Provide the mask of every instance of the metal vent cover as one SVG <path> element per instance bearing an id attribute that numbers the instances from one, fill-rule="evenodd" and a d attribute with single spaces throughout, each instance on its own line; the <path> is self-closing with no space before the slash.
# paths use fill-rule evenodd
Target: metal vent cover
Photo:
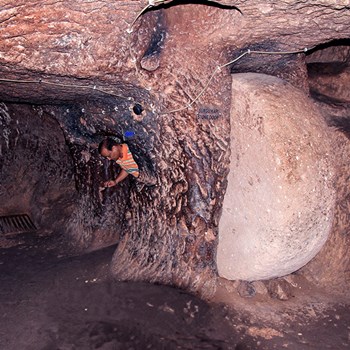
<path id="1" fill-rule="evenodd" d="M 0 216 L 0 234 L 8 235 L 9 234 L 15 234 L 35 231 L 37 229 L 35 225 L 28 214 L 20 214 L 18 215 L 14 215 Z"/>

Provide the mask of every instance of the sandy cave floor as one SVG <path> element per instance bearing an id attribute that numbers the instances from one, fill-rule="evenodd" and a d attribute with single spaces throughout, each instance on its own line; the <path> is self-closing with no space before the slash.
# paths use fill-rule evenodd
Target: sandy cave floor
<path id="1" fill-rule="evenodd" d="M 243 298 L 234 291 L 229 291 L 226 283 L 219 283 L 218 291 L 213 301 L 208 303 L 177 289 L 158 285 L 112 281 L 109 277 L 109 265 L 115 246 L 82 256 L 68 258 L 58 254 L 47 244 L 25 239 L 21 246 L 0 250 L 0 350 L 78 350 L 98 349 L 102 350 L 133 349 L 279 349 L 350 349 L 350 318 L 349 305 L 340 299 L 331 298 L 310 285 L 301 284 L 294 290 L 294 297 L 286 302 L 265 297 Z"/>

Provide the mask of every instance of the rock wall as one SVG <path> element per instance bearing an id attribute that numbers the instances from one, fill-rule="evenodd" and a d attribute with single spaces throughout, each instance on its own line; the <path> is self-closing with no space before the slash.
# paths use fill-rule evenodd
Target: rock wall
<path id="1" fill-rule="evenodd" d="M 337 189 L 337 196 L 333 223 L 331 233 L 325 245 L 317 256 L 299 272 L 308 278 L 313 282 L 325 288 L 333 294 L 339 294 L 348 295 L 347 291 L 350 281 L 350 275 L 349 271 L 350 261 L 350 250 L 349 203 L 349 197 L 350 195 L 348 183 L 349 177 L 349 169 L 348 162 L 350 151 L 350 144 L 348 139 L 338 131 L 336 135 L 338 140 L 334 145 L 333 151 L 337 160 L 336 167 L 336 180 L 335 185 Z"/>
<path id="2" fill-rule="evenodd" d="M 153 281 L 177 285 L 208 296 L 215 290 L 216 267 L 215 258 L 219 223 L 229 170 L 230 147 L 231 77 L 232 65 L 224 66 L 249 48 L 265 51 L 293 51 L 299 54 L 278 55 L 267 64 L 265 55 L 258 55 L 246 65 L 238 65 L 237 69 L 247 72 L 269 73 L 283 78 L 307 91 L 303 48 L 350 36 L 348 4 L 344 1 L 312 1 L 307 3 L 291 1 L 253 2 L 248 0 L 211 2 L 200 4 L 174 4 L 170 1 L 138 14 L 147 4 L 141 1 L 125 2 L 83 1 L 6 1 L 0 9 L 0 90 L 1 100 L 42 105 L 42 110 L 54 116 L 63 131 L 73 162 L 77 193 L 76 210 L 67 222 L 72 240 L 79 250 L 95 249 L 122 237 L 112 264 L 112 272 L 116 278 Z M 105 134 L 121 135 L 130 128 L 136 131 L 135 147 L 137 156 L 152 163 L 158 183 L 156 188 L 137 194 L 131 181 L 126 181 L 121 187 L 100 192 L 100 182 L 115 174 L 113 167 L 101 161 L 95 150 L 98 143 Z M 145 112 L 136 116 L 131 109 L 140 102 Z"/>
<path id="3" fill-rule="evenodd" d="M 62 132 L 56 120 L 42 111 L 41 107 L 0 103 L 0 132 L 1 136 L 0 151 L 1 155 L 0 166 L 1 187 L 0 198 L 1 205 L 0 210 L 0 215 L 29 214 L 38 228 L 41 235 L 59 234 L 64 232 L 67 218 L 75 208 L 74 201 L 75 196 L 74 175 L 71 157 Z"/>
<path id="4" fill-rule="evenodd" d="M 310 88 L 325 119 L 335 135 L 333 147 L 333 153 L 336 159 L 335 178 L 335 184 L 337 195 L 334 216 L 331 233 L 325 245 L 317 256 L 298 272 L 328 290 L 333 294 L 339 294 L 348 295 L 347 291 L 350 281 L 350 267 L 349 204 L 350 193 L 349 186 L 349 168 L 348 163 L 350 148 L 350 125 L 349 121 L 350 107 L 350 100 L 347 92 L 349 83 L 345 77 L 349 75 L 349 47 L 344 46 L 344 41 L 339 41 L 335 46 L 322 50 L 318 53 L 312 54 L 308 59 L 309 64 Z"/>

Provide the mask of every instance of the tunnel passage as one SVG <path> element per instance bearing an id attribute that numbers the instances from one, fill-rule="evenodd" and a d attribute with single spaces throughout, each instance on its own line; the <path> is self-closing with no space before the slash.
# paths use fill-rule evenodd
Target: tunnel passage
<path id="1" fill-rule="evenodd" d="M 60 106 L 45 107 L 44 112 L 54 115 L 64 133 L 73 162 L 76 188 L 78 192 L 77 209 L 72 212 L 68 227 L 76 233 L 72 236 L 83 249 L 93 249 L 117 239 L 116 235 L 122 232 L 122 242 L 118 246 L 112 265 L 113 274 L 123 279 L 139 279 L 177 285 L 195 291 L 208 285 L 211 291 L 215 288 L 216 268 L 215 259 L 218 227 L 227 179 L 230 154 L 230 131 L 231 89 L 229 69 L 223 69 L 210 81 L 210 85 L 193 106 L 170 115 L 159 113 L 184 107 L 202 90 L 215 66 L 227 62 L 242 49 L 263 43 L 262 48 L 301 49 L 306 44 L 319 42 L 333 36 L 346 35 L 349 27 L 345 7 L 335 11 L 316 5 L 309 5 L 319 13 L 314 21 L 309 21 L 309 6 L 270 6 L 242 3 L 240 11 L 219 8 L 197 3 L 176 3 L 172 6 L 160 6 L 140 14 L 144 5 L 137 1 L 131 6 L 122 2 L 78 2 L 61 1 L 53 3 L 23 4 L 19 7 L 10 1 L 4 10 L 5 28 L 1 33 L 2 52 L 0 70 L 7 79 L 38 80 L 22 89 L 17 101 L 48 105 L 60 96 Z M 137 193 L 125 183 L 118 191 L 100 192 L 97 184 L 109 171 L 99 160 L 91 147 L 104 132 L 123 134 L 124 121 L 120 124 L 120 115 L 127 116 L 141 129 L 141 147 L 157 165 L 160 186 L 153 192 Z M 307 81 L 303 55 L 299 55 L 295 58 L 289 57 L 276 66 L 273 60 L 262 66 L 260 73 L 275 75 L 305 89 Z M 94 95 L 102 84 L 113 93 L 109 96 L 119 102 L 105 101 L 94 107 L 90 106 L 90 96 Z M 147 107 L 146 114 L 133 109 L 134 103 L 122 102 L 123 97 L 137 96 L 140 89 L 147 98 L 134 100 Z M 5 100 L 10 101 L 18 88 L 9 82 L 1 90 Z M 218 110 L 214 118 L 201 116 L 200 110 Z M 44 83 L 45 79 L 61 84 L 59 93 L 52 85 Z M 81 86 L 88 82 L 89 88 L 73 89 L 70 83 Z M 301 14 L 297 21 L 293 20 L 296 12 Z M 262 71 L 268 65 L 269 71 Z M 98 168 L 106 173 L 99 173 Z"/>
<path id="2" fill-rule="evenodd" d="M 97 100 L 92 99 L 57 100 L 55 105 L 49 105 L 45 95 L 44 103 L 33 106 L 26 96 L 25 104 L 5 103 L 15 110 L 19 105 L 27 111 L 36 111 L 42 118 L 38 120 L 27 112 L 28 118 L 33 121 L 32 129 L 36 132 L 41 121 L 51 121 L 56 126 L 42 132 L 48 135 L 48 140 L 54 139 L 49 132 L 61 132 L 60 146 L 64 152 L 56 145 L 57 162 L 51 166 L 47 163 L 42 165 L 58 176 L 60 171 L 69 171 L 70 187 L 66 190 L 71 196 L 63 203 L 65 211 L 59 210 L 58 203 L 52 203 L 54 212 L 61 222 L 55 229 L 66 232 L 64 239 L 77 251 L 86 252 L 119 242 L 111 267 L 114 274 L 123 279 L 159 280 L 167 284 L 177 284 L 197 290 L 207 283 L 212 293 L 215 281 L 213 251 L 215 247 L 213 228 L 217 220 L 219 200 L 213 201 L 215 187 L 210 184 L 215 181 L 209 166 L 207 144 L 215 145 L 214 139 L 222 138 L 222 134 L 211 132 L 212 121 L 205 118 L 199 122 L 201 128 L 195 135 L 198 140 L 205 135 L 199 143 L 192 143 L 193 134 L 188 136 L 185 118 L 175 125 L 173 116 L 156 116 L 150 108 L 151 100 L 139 102 L 140 106 L 133 101 L 110 98 Z M 116 176 L 116 166 L 98 156 L 97 146 L 104 137 L 114 135 L 129 143 L 137 159 L 153 164 L 156 175 L 162 179 L 153 189 L 144 188 L 140 193 L 135 187 L 131 178 L 127 179 L 117 187 L 101 190 L 101 183 Z M 209 181 L 196 177 L 197 169 L 206 169 L 204 175 Z M 66 193 L 59 180 L 55 180 L 63 197 Z M 212 157 L 222 158 L 222 150 L 218 151 Z M 18 113 L 18 124 L 24 123 L 21 118 L 24 113 Z M 189 139 L 177 138 L 177 133 L 187 135 Z M 212 278 L 197 278 L 201 273 Z M 188 230 L 196 230 L 200 238 L 193 234 Z M 1 176 L 10 176 L 12 169 Z M 211 203 L 212 210 L 206 207 L 207 202 Z M 9 157 L 15 152 L 9 148 Z M 217 167 L 223 168 L 222 164 L 217 163 Z M 215 120 L 221 120 L 221 113 Z M 16 99 L 20 100 L 20 90 Z M 198 158 L 198 154 L 203 154 L 203 158 Z M 225 176 L 220 172 L 221 179 Z M 40 177 L 35 180 L 40 183 Z"/>
<path id="3" fill-rule="evenodd" d="M 23 218 L 29 222 L 32 221 L 33 226 L 23 223 L 23 228 L 27 227 L 29 231 L 35 231 L 40 236 L 58 235 L 64 226 L 66 219 L 74 209 L 75 187 L 73 175 L 73 165 L 63 133 L 56 120 L 37 107 L 23 104 L 1 103 L 0 108 L 1 142 L 1 158 L 0 169 L 1 185 L 0 200 L 1 204 L 0 215 L 4 216 L 17 215 L 27 215 L 29 219 Z M 8 222 L 8 229 L 0 238 L 2 247 L 14 245 L 26 236 L 19 237 L 17 241 L 13 235 L 19 231 L 17 225 Z"/>
<path id="4" fill-rule="evenodd" d="M 200 148 L 205 160 L 210 158 L 207 145 L 216 139 L 211 122 L 197 114 L 199 125 L 204 131 L 206 142 L 186 143 L 176 137 L 187 127 L 188 120 L 179 118 L 175 121 L 164 117 L 157 119 L 148 108 L 150 103 L 139 104 L 134 102 L 103 99 L 99 102 L 87 102 L 79 98 L 75 101 L 63 101 L 56 105 L 47 105 L 48 97 L 45 97 L 44 105 L 29 105 L 4 104 L 4 111 L 12 108 L 19 121 L 14 124 L 22 125 L 22 115 L 31 115 L 29 111 L 34 111 L 38 115 L 31 118 L 34 125 L 27 131 L 28 135 L 45 121 L 48 125 L 42 134 L 60 133 L 57 149 L 64 149 L 57 158 L 64 154 L 66 167 L 60 167 L 57 160 L 52 170 L 58 178 L 54 183 L 60 185 L 64 176 L 54 170 L 68 171 L 71 190 L 67 189 L 67 199 L 53 200 L 52 207 L 57 217 L 57 210 L 62 216 L 62 224 L 55 226 L 69 231 L 73 244 L 83 250 L 92 250 L 118 242 L 120 233 L 127 237 L 116 253 L 113 263 L 113 269 L 118 270 L 126 265 L 130 268 L 122 273 L 128 278 L 141 270 L 134 257 L 151 264 L 165 245 L 156 234 L 162 235 L 176 225 L 176 234 L 186 232 L 191 217 L 196 232 L 207 234 L 205 244 L 199 243 L 193 235 L 189 235 L 183 247 L 175 248 L 188 260 L 192 259 L 195 249 L 200 253 L 197 257 L 201 268 L 212 264 L 213 255 L 211 242 L 216 239 L 209 224 L 214 216 L 217 223 L 218 204 L 215 212 L 204 209 L 202 198 L 206 196 L 214 201 L 214 193 L 208 195 L 212 183 L 205 183 L 202 178 L 196 185 L 194 178 L 186 177 L 177 169 L 171 167 L 163 161 L 173 161 L 181 170 L 185 167 L 184 162 L 190 165 L 188 154 L 197 155 Z M 97 144 L 105 135 L 118 135 L 121 139 L 125 136 L 133 138 L 142 158 L 153 156 L 166 174 L 163 179 L 165 185 L 153 193 L 147 191 L 144 196 L 129 190 L 133 185 L 127 181 L 118 192 L 112 189 L 107 192 L 101 192 L 98 184 L 107 178 L 115 176 L 115 169 L 100 159 L 96 151 Z M 313 230 L 324 229 L 316 244 L 310 241 L 313 248 L 307 251 L 307 256 L 301 263 L 302 265 L 319 250 L 328 234 L 331 211 L 318 206 L 316 209 L 325 212 L 325 221 L 314 225 Z M 255 128 L 259 134 L 267 132 L 257 111 L 255 125 L 248 124 L 246 135 Z M 256 279 L 276 277 L 275 273 L 268 275 L 264 274 L 251 277 L 236 275 L 230 278 Z M 38 227 L 49 227 L 49 221 L 41 223 L 34 209 L 33 220 L 38 223 Z M 281 271 L 277 275 L 289 273 L 300 267 L 300 263 Z M 274 89 L 268 84 L 263 85 L 263 92 L 274 95 Z M 241 102 L 237 93 L 232 114 L 237 112 Z M 123 250 L 127 251 L 129 256 L 126 263 L 120 264 Z M 153 278 L 157 274 L 144 263 L 143 267 Z M 169 246 L 173 255 L 175 250 L 172 246 L 174 239 L 169 235 L 170 242 Z M 138 248 L 143 240 L 149 240 L 149 246 Z M 249 186 L 253 186 L 253 178 L 245 176 Z M 291 172 L 287 181 L 295 181 L 295 174 Z M 270 267 L 280 267 L 273 257 Z M 278 245 L 273 237 L 269 242 L 278 249 Z M 293 161 L 288 159 L 285 165 L 293 168 Z M 35 198 L 32 202 L 37 205 L 39 195 L 35 192 Z M 16 135 L 15 126 L 11 126 L 11 136 Z M 285 106 L 280 101 L 275 104 L 283 110 Z M 183 266 L 175 259 L 171 266 Z M 249 252 L 248 264 L 252 263 L 250 256 L 256 254 Z M 284 81 L 280 87 L 289 91 Z M 201 219 L 198 213 L 202 213 L 207 221 Z M 288 69 L 285 76 L 293 76 Z M 29 109 L 22 113 L 19 107 Z M 241 252 L 237 258 L 243 262 Z M 202 169 L 205 164 L 198 164 L 198 168 Z M 219 115 L 214 118 L 220 120 L 223 115 Z M 48 191 L 41 198 L 50 195 Z M 49 136 L 50 142 L 56 137 Z M 248 267 L 243 267 L 244 272 L 248 271 Z M 287 149 L 290 145 L 281 145 Z M 130 203 L 124 199 L 130 197 Z M 63 193 L 64 183 L 60 189 Z M 2 118 L 7 121 L 8 115 Z M 205 174 L 206 178 L 211 179 L 209 175 Z M 164 216 L 158 215 L 160 210 Z M 297 254 L 301 252 L 297 246 Z M 225 261 L 225 269 L 229 264 Z M 149 217 L 154 223 L 148 222 Z M 303 82 L 300 87 L 306 87 Z M 327 195 L 331 199 L 330 191 Z"/>
<path id="5" fill-rule="evenodd" d="M 11 83 L 3 97 L 9 100 L 0 104 L 1 158 L 0 168 L 1 186 L 1 200 L 0 217 L 3 217 L 1 244 L 5 247 L 24 243 L 23 239 L 51 238 L 64 247 L 64 255 L 98 249 L 118 242 L 123 227 L 126 208 L 130 206 L 128 193 L 133 184 L 128 178 L 120 187 L 117 192 L 107 188 L 104 192 L 101 183 L 117 176 L 119 166 L 101 158 L 97 151 L 98 143 L 105 137 L 111 135 L 119 137 L 122 142 L 129 142 L 140 164 L 150 163 L 147 153 L 148 149 L 145 140 L 145 132 L 135 127 L 130 110 L 134 107 L 138 117 L 144 118 L 142 105 L 133 103 L 126 99 L 122 101 L 114 98 L 96 98 L 96 93 L 89 96 L 89 101 L 82 97 L 86 92 L 80 92 L 72 87 L 73 95 L 69 89 L 65 91 L 59 89 L 22 89 L 24 85 Z M 26 226 L 23 218 L 34 224 Z M 114 119 L 118 118 L 118 126 Z"/>
<path id="6" fill-rule="evenodd" d="M 16 125 L 27 124 L 21 119 L 23 115 L 31 115 L 32 111 L 37 114 L 29 119 L 34 123 L 24 133 L 29 135 L 29 139 L 34 138 L 29 132 L 37 132 L 37 125 L 46 124 L 49 131 L 43 130 L 40 135 L 55 133 L 61 134 L 55 149 L 60 151 L 56 158 L 65 157 L 54 162 L 51 170 L 58 178 L 54 183 L 61 186 L 60 172 L 54 170 L 68 171 L 70 184 L 65 194 L 64 184 L 60 189 L 61 195 L 67 199 L 53 200 L 51 204 L 54 213 L 60 212 L 62 224 L 55 223 L 54 228 L 60 227 L 69 232 L 73 245 L 83 250 L 92 250 L 118 242 L 120 233 L 128 237 L 120 249 L 133 249 L 130 253 L 132 258 L 141 252 L 127 243 L 142 240 L 140 227 L 149 232 L 146 236 L 152 246 L 156 246 L 160 242 L 154 235 L 154 231 L 162 233 L 166 228 L 167 221 L 157 217 L 159 203 L 169 205 L 168 200 L 172 200 L 168 190 L 175 195 L 174 209 L 164 206 L 165 210 L 170 212 L 169 219 L 173 222 L 173 214 L 180 216 L 182 207 L 188 210 L 182 195 L 187 196 L 187 189 L 193 197 L 191 204 L 195 210 L 186 215 L 197 217 L 200 199 L 196 192 L 196 186 L 189 188 L 186 178 L 172 184 L 173 169 L 168 169 L 157 157 L 158 161 L 167 173 L 166 177 L 172 187 L 164 187 L 157 193 L 146 192 L 144 197 L 134 192 L 129 196 L 132 183 L 127 181 L 118 191 L 111 189 L 101 193 L 98 183 L 116 175 L 116 170 L 108 163 L 100 159 L 96 151 L 97 144 L 104 136 L 115 135 L 121 138 L 130 137 L 140 151 L 140 158 L 148 158 L 146 154 L 155 156 L 151 140 L 170 142 L 169 135 L 176 136 L 167 129 L 162 129 L 169 131 L 168 136 L 161 134 L 158 122 L 149 110 L 144 110 L 150 104 L 144 103 L 140 104 L 127 101 L 120 102 L 115 100 L 104 99 L 98 102 L 77 101 L 64 101 L 56 105 L 29 105 L 4 104 L 4 111 L 13 108 L 12 114 L 17 115 Z M 201 262 L 205 266 L 213 257 L 209 244 L 196 247 L 193 236 L 187 240 L 188 246 L 200 250 L 207 261 Z M 309 254 L 302 264 L 322 245 L 328 233 L 326 224 L 325 235 L 320 235 L 316 247 L 306 252 Z M 259 133 L 265 132 L 261 118 L 257 117 L 257 125 L 248 125 L 248 129 L 257 128 Z M 199 219 L 193 223 L 198 231 L 207 232 L 206 225 Z M 143 252 L 152 264 L 153 256 L 157 255 L 158 249 L 151 249 Z M 33 217 L 35 222 L 39 221 L 39 228 L 50 228 L 49 221 L 41 223 L 34 209 Z M 129 270 L 122 273 L 131 276 L 139 267 L 128 262 Z M 151 216 L 157 223 L 151 229 L 147 228 L 146 218 Z M 156 150 L 162 150 L 165 160 L 169 156 L 168 143 Z M 125 266 L 120 263 L 120 251 L 118 251 L 113 262 L 114 266 Z M 252 279 L 276 277 L 275 273 L 271 275 L 255 275 Z M 301 266 L 291 268 L 276 274 L 287 274 Z M 273 89 L 267 85 L 263 87 L 268 94 L 273 94 Z M 37 206 L 38 195 L 35 190 L 33 205 Z M 278 265 L 274 259 L 270 264 L 274 269 Z M 133 223 L 137 223 L 136 228 L 131 229 L 131 239 L 129 230 Z M 146 216 L 136 219 L 139 214 L 139 210 Z M 238 99 L 234 105 L 237 114 Z M 70 166 L 59 167 L 60 162 Z M 180 143 L 179 149 L 188 147 Z M 191 258 L 190 247 L 186 255 Z M 246 176 L 247 181 L 253 181 L 250 176 Z M 49 135 L 48 139 L 52 141 L 55 137 Z M 152 213 L 149 208 L 158 208 Z M 281 83 L 281 89 L 285 88 L 285 83 Z M 51 194 L 44 192 L 43 198 Z M 239 276 L 239 278 L 250 279 L 250 277 Z M 129 197 L 132 202 L 128 202 L 124 199 Z M 115 203 L 118 203 L 117 216 Z M 209 243 L 214 239 L 208 236 Z M 20 108 L 27 108 L 22 113 Z M 292 181 L 295 174 L 288 179 Z M 164 202 L 160 201 L 159 196 L 163 198 Z M 243 260 L 240 253 L 238 259 Z M 237 279 L 237 275 L 229 278 Z M 181 228 L 178 223 L 178 233 Z M 11 131 L 12 136 L 17 134 Z M 175 154 L 177 159 L 182 158 Z M 149 202 L 154 203 L 148 207 Z M 228 267 L 227 261 L 223 263 Z M 276 241 L 271 243 L 276 246 Z M 325 218 L 329 221 L 326 213 Z M 244 267 L 245 272 L 249 269 Z"/>
<path id="7" fill-rule="evenodd" d="M 350 72 L 350 39 L 343 39 L 330 42 L 321 46 L 306 58 L 311 95 L 322 112 L 327 123 L 334 134 L 333 153 L 335 158 L 336 170 L 335 184 L 336 192 L 335 214 L 330 235 L 326 243 L 318 255 L 300 271 L 312 281 L 326 288 L 334 293 L 346 293 L 350 282 L 350 220 L 349 201 L 350 195 L 349 178 L 350 174 L 349 167 L 350 145 L 350 92 L 349 88 Z"/>

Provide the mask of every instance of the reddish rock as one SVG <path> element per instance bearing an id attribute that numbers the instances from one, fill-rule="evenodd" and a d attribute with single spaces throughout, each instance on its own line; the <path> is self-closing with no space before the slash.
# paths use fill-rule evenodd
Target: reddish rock
<path id="1" fill-rule="evenodd" d="M 169 1 L 166 6 L 155 6 L 138 17 L 146 2 L 63 1 L 59 2 L 11 0 L 0 6 L 0 91 L 3 102 L 40 104 L 45 116 L 50 115 L 57 120 L 73 163 L 76 194 L 76 212 L 62 221 L 69 224 L 69 238 L 78 250 L 98 249 L 120 235 L 121 239 L 113 261 L 112 274 L 121 279 L 144 280 L 176 285 L 209 296 L 215 290 L 216 266 L 215 258 L 219 223 L 226 188 L 230 151 L 231 69 L 222 66 L 252 47 L 258 51 L 298 51 L 350 35 L 347 1 L 336 1 L 302 3 L 291 1 L 263 3 L 242 0 L 218 2 L 226 6 L 217 6 L 212 2 L 205 4 L 173 4 Z M 105 134 L 115 134 L 121 137 L 130 128 L 136 135 L 133 144 L 138 151 L 139 158 L 151 163 L 155 170 L 159 185 L 154 191 L 135 192 L 132 182 L 127 181 L 119 188 L 100 193 L 100 181 L 114 175 L 114 168 L 102 162 L 96 152 L 96 146 Z M 246 64 L 238 66 L 243 71 L 268 73 L 281 77 L 306 91 L 307 81 L 303 53 L 265 59 L 266 55 L 252 54 Z M 140 116 L 131 111 L 137 102 L 143 106 L 144 111 Z M 217 66 L 223 67 L 207 82 Z M 116 223 L 115 233 L 109 230 Z"/>

